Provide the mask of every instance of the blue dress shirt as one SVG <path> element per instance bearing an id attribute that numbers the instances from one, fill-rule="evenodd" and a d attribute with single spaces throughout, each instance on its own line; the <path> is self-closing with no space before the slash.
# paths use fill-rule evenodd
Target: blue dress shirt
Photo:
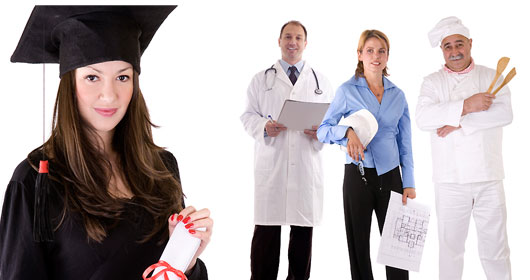
<path id="1" fill-rule="evenodd" d="M 333 100 L 317 132 L 318 139 L 323 143 L 338 144 L 346 146 L 348 140 L 346 136 L 347 126 L 337 125 L 342 117 L 346 117 L 361 109 L 366 109 L 372 113 L 378 122 L 378 131 L 366 148 L 365 155 L 364 166 L 370 168 L 376 168 L 377 174 L 381 175 L 400 165 L 401 167 L 404 188 L 415 187 L 413 172 L 413 161 L 411 139 L 411 129 L 408 105 L 403 92 L 385 77 L 383 77 L 384 92 L 381 104 L 369 88 L 365 78 L 360 77 L 356 80 L 355 76 L 339 87 Z M 347 153 L 345 162 L 358 164 Z"/>
<path id="2" fill-rule="evenodd" d="M 286 62 L 282 59 L 280 59 L 280 64 L 287 75 L 288 77 L 290 74 L 290 72 L 289 67 L 294 66 L 296 67 L 297 71 L 295 74 L 297 78 L 298 78 L 302 70 L 304 65 L 304 61 L 302 60 L 301 60 L 297 63 L 293 65 L 291 65 Z"/>

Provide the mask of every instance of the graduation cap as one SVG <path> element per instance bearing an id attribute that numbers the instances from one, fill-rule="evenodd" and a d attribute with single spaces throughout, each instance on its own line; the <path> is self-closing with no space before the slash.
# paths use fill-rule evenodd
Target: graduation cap
<path id="1" fill-rule="evenodd" d="M 130 63 L 136 71 L 140 74 L 140 58 L 159 27 L 176 6 L 35 6 L 18 44 L 11 58 L 11 62 L 37 63 L 60 63 L 60 76 L 74 69 L 92 64 L 108 61 L 120 60 Z M 44 159 L 40 163 L 38 176 L 36 180 L 33 237 L 35 241 L 53 241 L 53 233 L 49 216 L 46 196 L 49 191 L 48 172 L 48 162 Z"/>
<path id="2" fill-rule="evenodd" d="M 11 62 L 40 63 L 60 63 L 60 76 L 71 70 L 88 65 L 106 61 L 121 60 L 131 63 L 136 72 L 140 72 L 140 58 L 159 27 L 176 6 L 36 6 L 31 14 L 17 47 L 11 58 Z"/>

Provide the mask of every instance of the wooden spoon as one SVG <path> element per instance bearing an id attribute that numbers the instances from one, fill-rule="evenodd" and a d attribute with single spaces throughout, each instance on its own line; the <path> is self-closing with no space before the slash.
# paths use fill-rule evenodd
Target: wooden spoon
<path id="1" fill-rule="evenodd" d="M 506 57 L 501 57 L 498 62 L 496 73 L 495 77 L 487 91 L 489 94 L 492 91 L 495 84 L 500 76 L 507 66 L 510 60 L 510 58 Z"/>
<path id="2" fill-rule="evenodd" d="M 516 71 L 515 67 L 513 68 L 512 68 L 505 78 L 501 85 L 492 93 L 494 95 L 502 88 L 516 75 Z"/>

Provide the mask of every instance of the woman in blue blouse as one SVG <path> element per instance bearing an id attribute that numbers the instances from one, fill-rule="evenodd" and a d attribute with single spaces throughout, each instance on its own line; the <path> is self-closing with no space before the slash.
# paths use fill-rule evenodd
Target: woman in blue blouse
<path id="1" fill-rule="evenodd" d="M 410 119 L 408 108 L 404 93 L 386 78 L 389 49 L 389 41 L 385 34 L 377 30 L 366 30 L 361 35 L 358 47 L 358 64 L 354 77 L 340 86 L 317 132 L 318 139 L 322 142 L 342 145 L 347 147 L 347 151 L 343 186 L 344 210 L 352 279 L 373 279 L 370 258 L 370 234 L 372 213 L 375 209 L 380 232 L 382 232 L 391 191 L 402 193 L 404 204 L 407 198 L 415 198 Z M 378 122 L 378 132 L 365 148 L 352 128 L 338 124 L 342 117 L 346 117 L 362 109 L 370 111 Z M 387 279 L 408 279 L 408 271 L 386 266 Z M 400 175 L 403 174 L 403 183 Z"/>

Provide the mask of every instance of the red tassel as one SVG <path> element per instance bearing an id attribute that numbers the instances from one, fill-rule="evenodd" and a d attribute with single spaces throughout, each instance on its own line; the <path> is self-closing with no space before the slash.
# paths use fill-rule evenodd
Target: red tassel
<path id="1" fill-rule="evenodd" d="M 49 191 L 48 164 L 48 160 L 40 161 L 39 168 L 39 173 L 36 178 L 35 191 L 34 213 L 33 234 L 34 241 L 38 242 L 53 241 L 53 232 L 49 215 L 49 204 L 48 197 Z"/>
<path id="2" fill-rule="evenodd" d="M 48 161 L 46 160 L 41 160 L 39 166 L 39 173 L 48 173 Z"/>

